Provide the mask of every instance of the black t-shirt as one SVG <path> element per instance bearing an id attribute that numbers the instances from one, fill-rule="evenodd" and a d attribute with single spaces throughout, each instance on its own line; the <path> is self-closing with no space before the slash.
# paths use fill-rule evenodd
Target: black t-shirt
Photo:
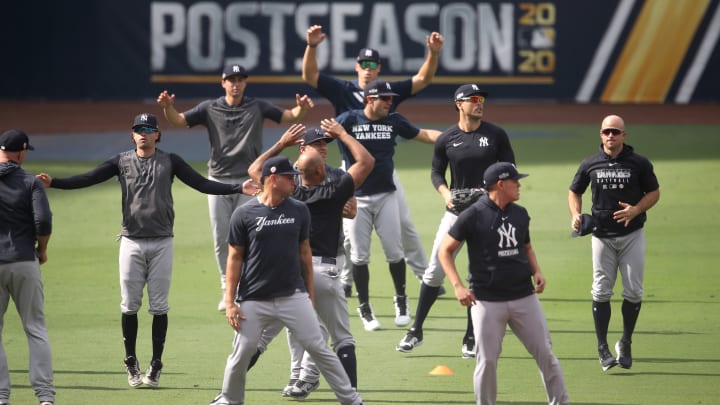
<path id="1" fill-rule="evenodd" d="M 313 256 L 335 257 L 338 253 L 339 245 L 339 239 L 338 235 L 342 234 L 342 211 L 345 203 L 354 193 L 354 182 L 351 175 L 344 173 L 340 179 L 336 180 L 325 181 L 321 185 L 310 187 L 296 187 L 293 197 L 306 203 L 310 212 L 311 218 L 310 243 Z"/>

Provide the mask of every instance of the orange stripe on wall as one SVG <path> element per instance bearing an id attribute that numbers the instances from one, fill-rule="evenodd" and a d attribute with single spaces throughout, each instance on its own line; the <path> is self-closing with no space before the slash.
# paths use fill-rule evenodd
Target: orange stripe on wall
<path id="1" fill-rule="evenodd" d="M 644 5 L 610 77 L 601 97 L 601 101 L 614 103 L 629 102 L 663 103 L 704 14 L 708 7 L 710 0 L 679 1 L 675 0 L 647 0 Z"/>

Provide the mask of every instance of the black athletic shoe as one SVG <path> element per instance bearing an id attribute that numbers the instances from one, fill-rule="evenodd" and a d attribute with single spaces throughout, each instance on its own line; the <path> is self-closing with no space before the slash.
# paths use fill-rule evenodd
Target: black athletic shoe
<path id="1" fill-rule="evenodd" d="M 396 346 L 396 350 L 401 352 L 408 353 L 412 352 L 414 348 L 422 345 L 423 341 L 423 336 L 422 331 L 417 331 L 410 329 Z"/>
<path id="2" fill-rule="evenodd" d="M 617 353 L 617 362 L 620 367 L 626 369 L 630 369 L 632 366 L 631 343 L 632 342 L 624 340 L 620 340 L 615 344 L 615 349 Z"/>
<path id="3" fill-rule="evenodd" d="M 610 352 L 607 344 L 602 344 L 598 346 L 598 351 L 599 359 L 603 371 L 606 371 L 619 364 L 615 358 L 614 358 Z"/>
<path id="4" fill-rule="evenodd" d="M 297 382 L 299 380 L 296 378 L 291 378 L 287 384 L 283 389 L 282 392 L 282 396 L 285 397 L 289 397 L 290 393 Z"/>
<path id="5" fill-rule="evenodd" d="M 461 354 L 463 359 L 475 358 L 476 354 L 475 349 L 475 341 L 474 336 L 464 336 L 461 350 Z"/>
<path id="6" fill-rule="evenodd" d="M 158 359 L 153 359 L 150 364 L 145 375 L 142 380 L 143 384 L 153 387 L 157 387 L 159 383 L 160 374 L 163 367 L 163 363 Z"/>
<path id="7" fill-rule="evenodd" d="M 128 384 L 132 387 L 139 387 L 142 383 L 142 374 L 140 370 L 139 362 L 134 356 L 129 356 L 124 359 L 124 363 L 126 367 L 127 372 Z"/>

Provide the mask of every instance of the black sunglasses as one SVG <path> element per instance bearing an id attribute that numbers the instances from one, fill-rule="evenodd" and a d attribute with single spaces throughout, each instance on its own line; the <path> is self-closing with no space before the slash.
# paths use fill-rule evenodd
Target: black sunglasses
<path id="1" fill-rule="evenodd" d="M 602 131 L 600 132 L 605 135 L 611 135 L 609 134 L 615 135 L 619 135 L 623 133 L 625 131 L 615 128 L 608 128 L 600 130 Z"/>

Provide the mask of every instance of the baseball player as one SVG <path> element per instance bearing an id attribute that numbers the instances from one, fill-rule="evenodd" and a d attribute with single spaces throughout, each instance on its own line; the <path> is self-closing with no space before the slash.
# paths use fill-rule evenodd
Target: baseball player
<path id="1" fill-rule="evenodd" d="M 225 91 L 225 95 L 214 100 L 207 100 L 180 114 L 174 107 L 175 95 L 164 91 L 159 95 L 157 101 L 169 123 L 176 127 L 191 127 L 202 125 L 207 128 L 210 145 L 210 158 L 208 162 L 208 179 L 230 184 L 241 184 L 248 179 L 247 169 L 262 151 L 262 135 L 263 123 L 265 119 L 280 123 L 292 123 L 299 122 L 309 109 L 313 107 L 312 101 L 307 95 L 301 96 L 296 94 L 296 107 L 289 109 L 283 109 L 263 100 L 244 95 L 247 85 L 248 73 L 242 65 L 230 64 L 223 71 L 221 84 Z M 218 305 L 218 311 L 224 311 L 225 269 L 227 258 L 227 239 L 229 219 L 234 209 L 251 198 L 242 194 L 208 196 L 210 220 L 213 234 L 215 256 L 221 281 L 222 297 Z"/>
<path id="2" fill-rule="evenodd" d="M 12 298 L 26 335 L 29 351 L 29 373 L 30 383 L 41 405 L 52 405 L 55 399 L 56 391 L 53 380 L 52 354 L 45 320 L 43 287 L 40 266 L 48 261 L 47 249 L 52 229 L 52 215 L 47 197 L 42 183 L 21 168 L 29 150 L 33 150 L 28 137 L 23 131 L 12 129 L 0 134 L 0 247 L 0 323 L 1 334 L 10 298 Z M 6 353 L 0 335 L 0 404 L 9 404 L 11 390 L 10 377 Z"/>
<path id="3" fill-rule="evenodd" d="M 337 117 L 337 122 L 367 149 L 375 159 L 375 167 L 361 187 L 356 190 L 355 194 L 357 201 L 357 216 L 351 221 L 346 221 L 351 242 L 351 257 L 359 304 L 358 310 L 366 331 L 378 330 L 381 326 L 375 315 L 369 302 L 369 268 L 371 235 L 373 228 L 377 231 L 387 260 L 395 289 L 395 325 L 406 326 L 410 321 L 409 308 L 405 291 L 406 274 L 402 240 L 400 234 L 400 223 L 395 183 L 393 179 L 394 165 L 393 158 L 397 136 L 433 144 L 441 132 L 434 130 L 417 128 L 398 113 L 389 113 L 393 98 L 396 94 L 388 82 L 377 80 L 367 84 L 364 91 L 365 105 L 363 109 L 347 111 Z M 340 147 L 343 160 L 348 164 L 355 163 L 354 158 L 341 142 Z"/>
<path id="4" fill-rule="evenodd" d="M 302 126 L 292 125 L 279 141 L 257 159 L 249 169 L 252 179 L 259 180 L 261 167 L 265 160 L 280 153 L 284 149 L 297 143 L 296 139 L 302 134 L 302 150 L 296 165 L 300 173 L 299 182 L 292 195 L 295 199 L 306 202 L 311 214 L 310 244 L 313 256 L 314 285 L 315 297 L 314 306 L 321 321 L 324 337 L 332 339 L 332 345 L 349 377 L 353 387 L 357 389 L 355 342 L 350 332 L 347 304 L 339 278 L 339 273 L 345 257 L 342 246 L 342 221 L 345 202 L 353 196 L 354 190 L 362 184 L 374 166 L 374 159 L 360 143 L 343 131 L 337 122 L 323 119 L 324 129 L 314 128 L 307 131 Z M 290 332 L 288 336 L 291 355 L 291 370 L 290 381 L 283 391 L 283 395 L 295 398 L 305 398 L 319 386 L 320 372 L 312 359 Z M 328 169 L 337 170 L 328 166 L 322 153 L 323 147 L 307 147 L 313 144 L 326 144 L 336 138 L 344 144 L 355 158 L 355 163 L 337 176 L 328 174 Z M 266 335 L 271 333 L 270 339 L 280 331 L 267 331 L 263 332 L 263 340 L 268 340 Z M 269 342 L 263 342 L 262 352 Z"/>
<path id="5" fill-rule="evenodd" d="M 549 330 L 537 295 L 544 291 L 546 284 L 531 243 L 529 229 L 530 218 L 525 208 L 515 203 L 520 197 L 520 179 L 528 175 L 518 173 L 514 165 L 507 162 L 500 162 L 490 165 L 484 174 L 483 180 L 487 193 L 479 198 L 478 202 L 461 213 L 443 240 L 438 252 L 438 259 L 454 289 L 458 302 L 467 307 L 471 307 L 476 345 L 476 365 L 474 373 L 474 389 L 477 405 L 495 405 L 497 394 L 497 366 L 507 325 L 536 361 L 546 390 L 548 403 L 553 405 L 568 404 L 568 397 L 560 364 L 552 352 Z M 469 265 L 469 289 L 464 286 L 455 266 L 454 257 L 463 241 L 467 241 Z"/>
<path id="6" fill-rule="evenodd" d="M 38 176 L 46 186 L 61 189 L 74 189 L 88 187 L 117 176 L 122 192 L 122 227 L 120 235 L 119 264 L 121 295 L 122 331 L 125 350 L 125 363 L 129 385 L 134 388 L 144 384 L 157 387 L 163 365 L 161 358 L 164 348 L 168 324 L 169 302 L 168 298 L 172 272 L 174 210 L 171 189 L 174 176 L 200 192 L 208 194 L 229 194 L 242 192 L 242 185 L 226 184 L 205 179 L 176 154 L 163 152 L 156 147 L 161 137 L 155 115 L 144 113 L 136 116 L 133 122 L 131 137 L 136 149 L 120 153 L 107 160 L 89 172 L 66 178 L 54 178 L 44 173 Z M 143 377 L 136 353 L 136 341 L 138 329 L 137 313 L 141 306 L 145 285 L 147 285 L 149 307 L 148 312 L 153 315 L 152 332 L 152 359 Z"/>
<path id="7" fill-rule="evenodd" d="M 574 232 L 583 234 L 592 232 L 592 260 L 593 266 L 592 307 L 599 358 L 603 372 L 617 365 L 628 370 L 632 365 L 631 341 L 639 314 L 642 300 L 646 242 L 643 227 L 647 217 L 646 212 L 658 202 L 660 196 L 659 185 L 650 160 L 635 153 L 632 147 L 624 143 L 627 135 L 623 119 L 615 114 L 603 118 L 600 131 L 601 144 L 598 153 L 587 158 L 581 163 L 570 186 L 568 202 L 572 219 L 571 226 Z M 623 287 L 622 298 L 623 334 L 615 346 L 617 359 L 610 352 L 607 341 L 607 336 L 611 313 L 611 299 L 619 271 Z M 591 186 L 592 196 L 591 221 L 582 222 L 582 195 Z"/>
<path id="8" fill-rule="evenodd" d="M 431 174 L 432 183 L 444 200 L 446 209 L 437 231 L 428 267 L 425 272 L 421 286 L 413 325 L 396 346 L 396 350 L 409 353 L 423 342 L 423 324 L 438 295 L 438 291 L 444 280 L 445 274 L 437 261 L 437 252 L 446 233 L 455 222 L 461 210 L 465 208 L 459 201 L 453 199 L 451 190 L 458 191 L 467 190 L 477 196 L 483 185 L 482 176 L 488 166 L 499 161 L 515 163 L 515 158 L 508 136 L 504 130 L 497 126 L 483 120 L 485 101 L 488 94 L 480 89 L 476 84 L 466 84 L 459 87 L 454 94 L 454 106 L 459 115 L 458 123 L 445 130 L 435 143 Z M 463 358 L 475 357 L 472 319 L 468 307 L 467 314 L 467 328 L 462 340 L 461 353 Z M 446 172 L 450 166 L 450 185 L 449 189 L 446 179 Z"/>
<path id="9" fill-rule="evenodd" d="M 302 77 L 305 82 L 316 90 L 334 106 L 336 116 L 350 110 L 363 108 L 365 99 L 363 92 L 368 83 L 378 79 L 382 66 L 378 50 L 367 48 L 361 49 L 356 59 L 355 70 L 358 78 L 353 81 L 342 80 L 319 72 L 317 60 L 317 48 L 324 40 L 326 36 L 320 25 L 313 25 L 306 31 L 306 46 L 302 67 Z M 405 80 L 390 83 L 397 96 L 393 97 L 389 112 L 394 112 L 399 104 L 423 90 L 433 81 L 439 62 L 439 55 L 445 39 L 438 32 L 433 32 L 426 37 L 427 57 L 415 75 Z M 428 265 L 425 252 L 410 215 L 403 189 L 396 174 L 393 170 L 392 174 L 395 187 L 395 193 L 398 204 L 402 230 L 401 235 L 405 260 L 417 278 L 421 279 Z M 350 256 L 349 238 L 345 237 L 346 265 L 343 269 L 341 278 L 346 290 L 346 296 L 350 296 L 353 279 Z"/>
<path id="10" fill-rule="evenodd" d="M 256 352 L 263 331 L 282 323 L 316 362 L 341 404 L 361 405 L 362 399 L 351 383 L 338 357 L 327 347 L 312 303 L 315 297 L 312 249 L 309 242 L 310 231 L 310 212 L 305 204 L 289 197 L 295 188 L 294 176 L 298 173 L 286 157 L 274 156 L 264 161 L 261 171 L 262 194 L 238 208 L 232 215 L 228 240 L 229 250 L 227 271 L 226 318 L 235 332 L 233 351 L 228 358 L 221 392 L 210 405 L 234 405 L 244 403 L 247 369 L 250 361 Z M 342 296 L 339 285 L 335 294 Z M 283 255 L 277 252 L 284 249 Z"/>

